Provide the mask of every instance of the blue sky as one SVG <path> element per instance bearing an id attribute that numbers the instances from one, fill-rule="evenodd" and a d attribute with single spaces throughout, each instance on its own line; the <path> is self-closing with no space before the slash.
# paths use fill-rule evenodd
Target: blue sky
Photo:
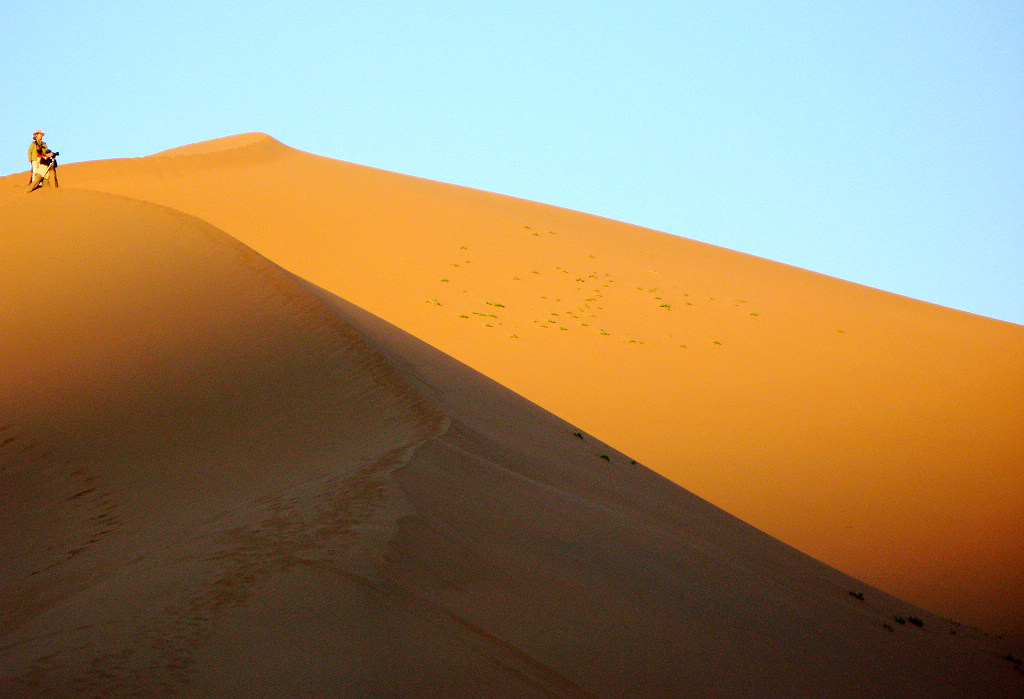
<path id="1" fill-rule="evenodd" d="M 338 159 L 572 208 L 739 250 L 897 293 L 1017 323 L 1024 323 L 1024 2 L 972 0 L 754 1 L 512 2 L 273 2 L 59 0 L 43 4 L 2 3 L 0 26 L 5 55 L 0 70 L 4 109 L 0 175 L 25 170 L 24 151 L 34 129 L 42 128 L 64 162 L 144 155 L 187 143 L 249 131 L 264 131 L 291 146 Z"/>

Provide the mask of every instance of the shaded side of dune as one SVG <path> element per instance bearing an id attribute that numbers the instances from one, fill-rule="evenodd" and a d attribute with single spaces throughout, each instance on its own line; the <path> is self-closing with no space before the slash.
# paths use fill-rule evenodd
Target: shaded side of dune
<path id="1" fill-rule="evenodd" d="M 381 478 L 442 424 L 444 419 L 353 332 L 295 287 L 272 265 L 207 224 L 148 203 L 71 191 L 3 208 L 3 275 L 5 360 L 0 368 L 2 506 L 6 522 L 0 534 L 4 687 L 105 694 L 155 690 L 174 682 L 223 610 L 246 603 L 275 572 L 304 562 L 367 557 L 353 553 L 387 538 L 399 513 L 376 506 L 386 488 Z"/>

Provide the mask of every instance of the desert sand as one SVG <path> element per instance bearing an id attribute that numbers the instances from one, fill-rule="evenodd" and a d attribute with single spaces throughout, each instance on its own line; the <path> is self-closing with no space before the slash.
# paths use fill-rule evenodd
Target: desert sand
<path id="1" fill-rule="evenodd" d="M 292 149 L 263 134 L 245 134 L 140 158 L 62 165 L 61 188 L 24 195 L 22 173 L 0 179 L 0 323 L 0 502 L 6 515 L 0 541 L 0 687 L 4 695 L 251 695 L 1019 696 L 1024 565 L 1024 327 L 961 313 L 677 237 L 558 208 L 353 165 Z"/>

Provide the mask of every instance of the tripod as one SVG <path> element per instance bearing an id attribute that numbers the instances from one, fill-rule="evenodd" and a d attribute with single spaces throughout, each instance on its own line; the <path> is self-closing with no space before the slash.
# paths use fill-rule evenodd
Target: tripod
<path id="1" fill-rule="evenodd" d="M 37 175 L 34 173 L 30 173 L 30 183 L 27 192 L 30 192 L 43 184 L 48 176 L 52 179 L 54 188 L 59 188 L 57 176 L 57 169 L 56 154 L 52 154 L 46 172 L 41 175 Z"/>

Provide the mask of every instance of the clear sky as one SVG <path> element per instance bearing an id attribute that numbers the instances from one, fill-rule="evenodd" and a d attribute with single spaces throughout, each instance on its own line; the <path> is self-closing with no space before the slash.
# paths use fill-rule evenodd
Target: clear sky
<path id="1" fill-rule="evenodd" d="M 195 141 L 260 130 L 294 147 L 338 159 L 572 208 L 739 250 L 912 297 L 1024 324 L 1024 3 L 1019 0 L 749 0 L 581 2 L 576 0 L 327 2 L 59 0 L 35 4 L 5 1 L 0 8 L 0 86 L 4 100 L 0 175 L 28 169 L 25 152 L 33 130 L 42 128 L 64 163 L 147 154 Z"/>

